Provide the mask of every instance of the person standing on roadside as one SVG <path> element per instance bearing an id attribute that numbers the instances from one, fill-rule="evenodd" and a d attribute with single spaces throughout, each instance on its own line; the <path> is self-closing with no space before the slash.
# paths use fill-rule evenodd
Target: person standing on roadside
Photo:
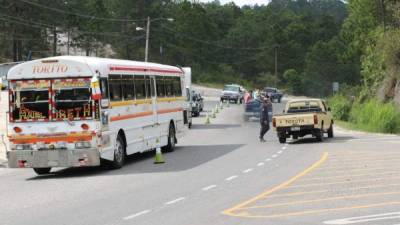
<path id="1" fill-rule="evenodd" d="M 261 124 L 260 133 L 260 137 L 259 135 L 260 142 L 265 142 L 264 136 L 268 131 L 270 129 L 269 112 L 270 107 L 272 107 L 272 104 L 270 100 L 268 95 L 263 93 L 260 97 L 260 99 L 262 103 L 260 110 L 260 126 Z"/>

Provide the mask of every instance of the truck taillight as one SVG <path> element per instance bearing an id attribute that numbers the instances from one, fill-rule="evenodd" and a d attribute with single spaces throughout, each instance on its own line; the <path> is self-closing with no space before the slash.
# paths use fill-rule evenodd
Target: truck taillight
<path id="1" fill-rule="evenodd" d="M 314 117 L 314 123 L 315 125 L 318 124 L 318 117 L 315 113 L 313 119 Z"/>
<path id="2" fill-rule="evenodd" d="M 273 123 L 273 127 L 276 127 L 276 118 L 273 118 L 272 125 Z"/>

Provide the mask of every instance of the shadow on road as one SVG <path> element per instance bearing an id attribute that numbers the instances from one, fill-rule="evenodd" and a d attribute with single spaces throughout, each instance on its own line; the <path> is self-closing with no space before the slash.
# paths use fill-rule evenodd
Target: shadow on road
<path id="1" fill-rule="evenodd" d="M 297 140 L 288 140 L 288 144 L 302 144 L 319 143 L 337 143 L 349 141 L 350 140 L 355 138 L 351 136 L 339 136 L 341 137 L 327 138 L 325 137 L 322 142 L 318 142 L 314 137 L 310 137 L 300 138 Z"/>
<path id="2" fill-rule="evenodd" d="M 241 124 L 210 124 L 206 125 L 202 124 L 193 124 L 191 129 L 195 130 L 198 129 L 221 129 L 236 128 L 241 127 Z"/>
<path id="3" fill-rule="evenodd" d="M 154 151 L 138 154 L 131 155 L 126 158 L 125 166 L 118 170 L 108 170 L 102 167 L 94 167 L 72 168 L 61 169 L 48 175 L 31 177 L 26 180 L 31 181 L 47 179 L 56 179 L 75 178 L 93 176 L 118 175 L 129 174 L 174 172 L 188 170 L 199 166 L 231 152 L 243 146 L 242 144 L 233 144 L 231 145 L 206 145 L 184 146 L 178 146 L 174 152 L 164 154 L 166 163 L 156 165 L 153 163 Z"/>

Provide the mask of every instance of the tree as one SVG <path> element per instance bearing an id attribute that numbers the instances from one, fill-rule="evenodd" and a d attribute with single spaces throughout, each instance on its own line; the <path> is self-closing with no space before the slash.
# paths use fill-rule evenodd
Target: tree
<path id="1" fill-rule="evenodd" d="M 303 84 L 303 80 L 301 75 L 294 69 L 290 69 L 285 71 L 283 76 L 287 83 L 287 86 L 288 90 L 291 94 L 298 95 L 303 93 L 304 89 Z"/>

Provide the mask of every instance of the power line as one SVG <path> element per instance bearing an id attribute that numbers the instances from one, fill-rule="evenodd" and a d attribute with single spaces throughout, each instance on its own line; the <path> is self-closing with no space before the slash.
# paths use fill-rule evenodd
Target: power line
<path id="1" fill-rule="evenodd" d="M 20 1 L 40 8 L 49 10 L 60 13 L 64 14 L 71 15 L 88 19 L 97 20 L 107 21 L 118 22 L 142 22 L 147 20 L 145 19 L 138 19 L 134 20 L 130 19 L 123 19 L 109 18 L 92 16 L 92 15 L 83 14 L 72 12 L 65 11 L 60 9 L 54 8 L 44 5 L 34 2 L 26 0 L 18 0 Z"/>
<path id="2" fill-rule="evenodd" d="M 271 48 L 269 47 L 271 46 L 266 47 L 248 48 L 238 47 L 234 46 L 230 46 L 222 45 L 218 43 L 200 39 L 186 34 L 180 33 L 176 31 L 165 26 L 162 26 L 162 28 L 175 35 L 175 36 L 179 36 L 184 38 L 204 44 L 220 48 L 238 50 L 263 50 Z"/>
<path id="3" fill-rule="evenodd" d="M 38 22 L 34 22 L 14 17 L 6 15 L 0 14 L 0 20 L 2 20 L 8 22 L 22 25 L 30 27 L 41 28 L 53 28 L 53 26 L 51 25 L 46 24 Z M 146 35 L 134 36 L 122 35 L 117 32 L 95 32 L 85 31 L 75 30 L 74 32 L 82 34 L 88 34 L 102 36 L 125 38 L 136 41 L 137 40 L 143 39 Z M 5 18 L 3 17 L 1 16 L 5 16 Z"/>

